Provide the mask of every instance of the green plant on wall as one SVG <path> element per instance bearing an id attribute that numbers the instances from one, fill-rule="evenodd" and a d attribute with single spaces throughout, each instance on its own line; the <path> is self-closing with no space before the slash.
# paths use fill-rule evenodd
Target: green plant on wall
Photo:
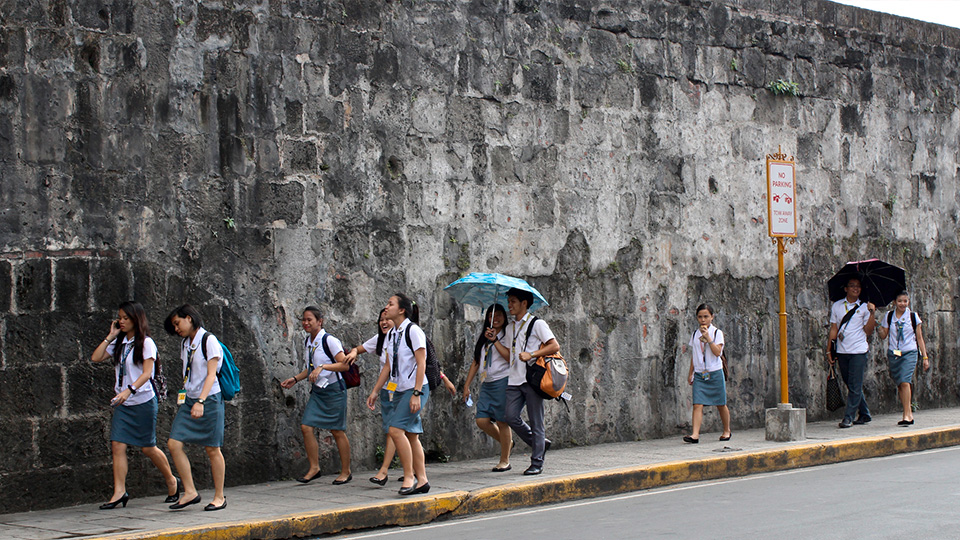
<path id="1" fill-rule="evenodd" d="M 799 96 L 800 95 L 798 83 L 789 80 L 785 80 L 781 78 L 767 84 L 766 88 L 775 95 Z"/>

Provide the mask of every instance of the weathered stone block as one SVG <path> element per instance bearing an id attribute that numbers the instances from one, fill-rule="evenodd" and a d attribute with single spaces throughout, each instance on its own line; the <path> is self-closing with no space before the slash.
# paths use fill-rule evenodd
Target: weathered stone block
<path id="1" fill-rule="evenodd" d="M 39 424 L 37 439 L 40 450 L 39 461 L 45 467 L 80 465 L 89 462 L 103 461 L 103 455 L 109 460 L 109 411 L 100 418 L 62 419 L 48 419 Z"/>
<path id="2" fill-rule="evenodd" d="M 94 363 L 89 360 L 89 356 L 96 344 L 90 344 L 84 349 L 87 353 L 82 361 L 66 368 L 66 407 L 68 415 L 90 415 L 93 411 L 105 411 L 114 395 L 115 372 L 113 364 L 110 359 L 100 363 Z M 167 354 L 162 356 L 171 357 Z"/>
<path id="3" fill-rule="evenodd" d="M 16 278 L 15 303 L 19 312 L 38 312 L 51 309 L 52 278 L 51 261 L 45 258 L 41 259 L 29 259 L 16 266 L 15 271 Z"/>
<path id="4" fill-rule="evenodd" d="M 283 143 L 283 157 L 286 170 L 294 172 L 315 173 L 318 171 L 317 155 L 318 152 L 316 144 L 312 141 L 288 140 Z"/>
<path id="5" fill-rule="evenodd" d="M 7 404 L 0 411 L 0 418 L 50 417 L 56 414 L 63 404 L 63 379 L 60 366 L 51 364 L 39 364 L 0 371 L 0 402 Z"/>
<path id="6" fill-rule="evenodd" d="M 166 271 L 157 265 L 149 263 L 134 262 L 131 266 L 133 274 L 133 300 L 143 305 L 146 310 L 153 315 L 154 325 L 158 322 L 156 318 L 159 314 L 156 310 L 162 310 L 167 307 L 164 303 L 166 299 Z"/>
<path id="7" fill-rule="evenodd" d="M 0 67 L 18 68 L 24 66 L 25 56 L 25 30 L 22 28 L 9 28 L 5 27 L 0 29 Z"/>
<path id="8" fill-rule="evenodd" d="M 129 267 L 120 259 L 99 259 L 93 265 L 92 286 L 95 309 L 114 312 L 120 303 L 129 299 L 131 295 Z"/>
<path id="9" fill-rule="evenodd" d="M 87 259 L 72 259 L 60 259 L 55 261 L 55 278 L 54 282 L 55 302 L 55 309 L 59 311 L 78 313 L 86 311 L 89 299 L 90 281 L 90 265 Z"/>
<path id="10" fill-rule="evenodd" d="M 0 312 L 7 312 L 10 310 L 11 294 L 13 289 L 12 276 L 12 268 L 10 263 L 6 261 L 0 261 Z"/>
<path id="11" fill-rule="evenodd" d="M 4 457 L 0 459 L 0 469 L 6 472 L 23 471 L 30 471 L 37 465 L 34 447 L 34 421 L 19 419 L 11 419 L 0 423 L 0 444 L 4 449 Z"/>

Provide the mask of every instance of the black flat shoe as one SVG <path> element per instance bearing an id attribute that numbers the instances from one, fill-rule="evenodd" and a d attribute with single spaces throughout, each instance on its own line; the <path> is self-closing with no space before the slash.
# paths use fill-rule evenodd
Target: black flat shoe
<path id="1" fill-rule="evenodd" d="M 304 483 L 308 483 L 317 478 L 321 476 L 321 472 L 319 470 L 318 472 L 308 478 L 308 477 L 297 478 L 297 482 Z"/>
<path id="2" fill-rule="evenodd" d="M 504 472 L 508 471 L 512 469 L 512 465 L 508 465 L 505 467 L 495 467 L 490 470 L 493 472 Z"/>
<path id="3" fill-rule="evenodd" d="M 129 499 L 129 495 L 125 492 L 118 500 L 105 503 L 99 506 L 99 510 L 108 510 L 116 508 L 118 505 L 122 505 L 125 508 Z"/>
<path id="4" fill-rule="evenodd" d="M 183 492 L 183 486 L 181 480 L 178 478 L 176 478 L 176 490 L 174 494 L 168 495 L 164 501 L 164 503 L 176 503 L 179 499 L 179 493 Z"/>
<path id="5" fill-rule="evenodd" d="M 683 438 L 683 442 L 692 444 L 696 444 L 700 442 L 698 438 L 694 438 L 690 436 L 684 436 Z"/>
<path id="6" fill-rule="evenodd" d="M 178 510 L 194 504 L 197 504 L 201 502 L 201 496 L 198 494 L 195 498 L 189 501 L 182 503 L 178 503 L 170 505 L 169 508 L 173 510 Z"/>
<path id="7" fill-rule="evenodd" d="M 204 507 L 204 511 L 215 511 L 220 510 L 226 508 L 227 504 L 227 502 L 225 498 L 224 497 L 224 501 L 221 506 L 216 506 L 212 503 L 209 504 Z"/>
<path id="8" fill-rule="evenodd" d="M 381 486 L 385 486 L 388 480 L 388 476 L 383 477 L 385 478 L 379 479 L 374 477 L 368 478 L 371 483 L 377 484 Z"/>
<path id="9" fill-rule="evenodd" d="M 430 489 L 430 485 L 429 482 L 427 482 L 417 487 L 413 492 L 413 494 L 423 494 L 428 493 Z"/>
<path id="10" fill-rule="evenodd" d="M 731 439 L 732 433 L 731 435 L 724 437 L 723 436 L 719 437 L 719 441 L 728 441 Z"/>
<path id="11" fill-rule="evenodd" d="M 342 485 L 347 483 L 351 481 L 352 479 L 352 474 L 349 474 L 347 478 L 343 480 L 335 479 L 332 481 L 332 485 Z"/>
<path id="12" fill-rule="evenodd" d="M 914 424 L 914 420 L 902 420 L 898 422 L 898 426 L 905 426 L 912 425 Z"/>
<path id="13" fill-rule="evenodd" d="M 412 494 L 416 493 L 417 487 L 418 487 L 416 481 L 412 486 L 407 488 L 401 487 L 398 492 L 402 496 L 412 495 Z"/>

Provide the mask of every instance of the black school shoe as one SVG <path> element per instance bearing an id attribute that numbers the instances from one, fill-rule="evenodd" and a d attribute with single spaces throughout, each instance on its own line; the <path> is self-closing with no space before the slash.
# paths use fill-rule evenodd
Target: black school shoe
<path id="1" fill-rule="evenodd" d="M 872 417 L 866 416 L 868 417 L 858 416 L 859 417 L 855 420 L 853 422 L 854 425 L 863 425 L 868 423 L 872 421 Z"/>

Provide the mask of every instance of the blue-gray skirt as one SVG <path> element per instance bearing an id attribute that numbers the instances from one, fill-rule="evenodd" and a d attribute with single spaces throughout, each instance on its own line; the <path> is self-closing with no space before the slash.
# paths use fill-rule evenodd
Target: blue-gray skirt
<path id="1" fill-rule="evenodd" d="M 505 421 L 506 393 L 506 389 L 509 378 L 506 376 L 498 380 L 492 381 L 485 381 L 481 386 L 479 396 L 477 401 L 476 418 L 488 418 L 494 421 Z"/>
<path id="2" fill-rule="evenodd" d="M 907 383 L 911 384 L 918 360 L 918 350 L 908 351 L 903 351 L 900 357 L 895 356 L 889 349 L 887 355 L 889 363 L 891 376 L 897 384 Z"/>
<path id="3" fill-rule="evenodd" d="M 181 405 L 173 421 L 169 438 L 185 443 L 201 445 L 207 447 L 222 447 L 224 437 L 224 403 L 219 392 L 207 397 L 204 404 L 204 415 L 200 418 L 196 419 L 191 416 L 191 409 L 198 400 L 187 397 L 185 403 Z"/>
<path id="4" fill-rule="evenodd" d="M 322 388 L 312 387 L 309 400 L 304 411 L 301 424 L 321 429 L 345 431 L 346 425 L 347 393 L 337 382 Z"/>
<path id="5" fill-rule="evenodd" d="M 701 372 L 695 372 L 693 386 L 693 404 L 699 404 L 707 406 L 717 406 L 726 405 L 726 397 L 725 382 L 722 369 L 709 372 L 709 379 L 705 380 Z"/>
<path id="6" fill-rule="evenodd" d="M 158 408 L 158 403 L 156 397 L 142 404 L 129 406 L 119 405 L 115 407 L 111 423 L 110 440 L 138 447 L 156 447 L 156 420 Z"/>
<path id="7" fill-rule="evenodd" d="M 423 433 L 421 417 L 421 413 L 424 409 L 427 403 L 429 396 L 429 384 L 423 384 L 422 388 L 423 394 L 420 398 L 421 406 L 420 410 L 416 413 L 411 413 L 410 408 L 410 400 L 412 396 L 413 389 L 408 390 L 401 392 L 395 392 L 393 401 L 395 408 L 391 415 L 389 423 L 389 427 L 395 427 L 404 430 L 405 432 L 418 434 Z"/>
<path id="8" fill-rule="evenodd" d="M 382 427 L 385 434 L 389 431 L 389 421 L 396 407 L 396 402 L 389 399 L 389 391 L 382 389 L 380 392 L 380 403 L 381 407 Z"/>

